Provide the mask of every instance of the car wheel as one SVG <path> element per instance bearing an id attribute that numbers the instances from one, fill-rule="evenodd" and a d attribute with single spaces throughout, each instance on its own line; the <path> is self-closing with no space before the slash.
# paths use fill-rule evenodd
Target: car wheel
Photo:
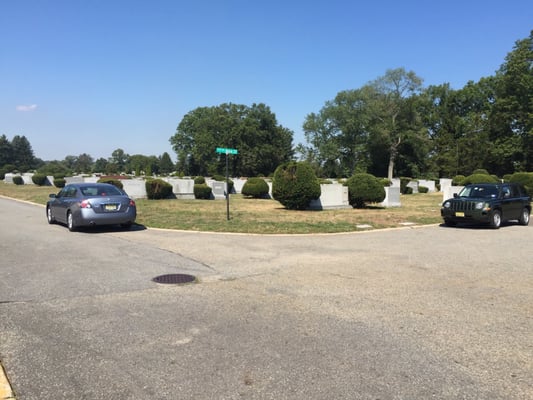
<path id="1" fill-rule="evenodd" d="M 70 231 L 72 232 L 76 230 L 76 225 L 75 227 L 74 219 L 71 212 L 69 210 L 67 213 L 67 226 L 69 230 Z"/>
<path id="2" fill-rule="evenodd" d="M 530 216 L 530 211 L 526 208 L 524 208 L 521 213 L 519 220 L 520 225 L 524 225 L 525 226 L 529 224 Z"/>
<path id="3" fill-rule="evenodd" d="M 495 229 L 496 229 L 500 228 L 501 222 L 501 212 L 498 210 L 494 210 L 491 215 L 490 220 L 490 226 Z"/>
<path id="4" fill-rule="evenodd" d="M 51 207 L 47 207 L 46 213 L 47 215 L 47 220 L 49 224 L 53 224 L 55 223 L 55 219 L 52 214 Z"/>

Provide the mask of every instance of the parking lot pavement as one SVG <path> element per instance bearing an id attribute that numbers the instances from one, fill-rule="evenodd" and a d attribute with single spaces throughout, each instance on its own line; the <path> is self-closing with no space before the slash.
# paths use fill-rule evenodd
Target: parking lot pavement
<path id="1" fill-rule="evenodd" d="M 13 205 L 0 199 L 0 249 L 3 255 L 0 270 L 0 356 L 19 399 L 177 399 L 459 399 L 533 399 L 533 309 L 532 227 L 509 225 L 500 229 L 425 227 L 348 234 L 277 236 L 214 234 L 157 230 L 80 232 L 72 234 L 63 227 L 45 225 L 43 209 Z M 175 272 L 197 275 L 200 283 L 183 286 L 159 285 L 150 280 L 156 275 Z M 16 247 L 26 240 L 33 244 L 21 251 Z M 21 220 L 29 229 L 19 229 Z"/>

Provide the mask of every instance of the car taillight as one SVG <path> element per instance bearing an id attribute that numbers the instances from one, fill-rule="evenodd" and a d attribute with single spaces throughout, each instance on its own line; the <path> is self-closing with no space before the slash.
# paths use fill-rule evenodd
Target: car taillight
<path id="1" fill-rule="evenodd" d="M 80 203 L 80 207 L 83 208 L 92 208 L 92 206 L 88 200 L 84 200 Z"/>
<path id="2" fill-rule="evenodd" d="M 135 207 L 136 205 L 134 201 L 135 200 L 130 199 L 129 204 L 130 207 Z"/>

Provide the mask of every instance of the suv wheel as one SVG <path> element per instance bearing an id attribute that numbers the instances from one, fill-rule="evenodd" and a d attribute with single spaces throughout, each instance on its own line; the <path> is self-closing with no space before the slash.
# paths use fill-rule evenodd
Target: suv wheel
<path id="1" fill-rule="evenodd" d="M 498 210 L 494 210 L 491 215 L 490 220 L 490 226 L 495 229 L 497 229 L 500 227 L 501 223 L 501 212 Z"/>
<path id="2" fill-rule="evenodd" d="M 530 215 L 530 211 L 526 208 L 524 208 L 521 213 L 519 220 L 520 225 L 524 225 L 525 226 L 529 224 Z"/>

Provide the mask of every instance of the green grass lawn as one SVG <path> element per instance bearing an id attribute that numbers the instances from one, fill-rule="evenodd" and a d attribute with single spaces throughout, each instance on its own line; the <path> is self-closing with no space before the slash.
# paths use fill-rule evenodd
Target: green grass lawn
<path id="1" fill-rule="evenodd" d="M 314 211 L 292 211 L 284 209 L 280 203 L 274 200 L 249 199 L 239 195 L 231 195 L 230 200 L 230 220 L 227 220 L 226 200 L 155 200 L 137 199 L 137 223 L 149 227 L 200 231 L 279 234 L 323 233 L 344 232 L 370 229 L 362 226 L 369 225 L 375 229 L 399 227 L 409 224 L 433 224 L 442 222 L 440 215 L 441 193 L 401 195 L 401 207 L 390 208 L 372 207 L 364 209 L 349 209 Z M 40 187 L 33 185 L 19 185 L 0 183 L 0 195 L 25 200 L 44 205 L 50 193 L 58 193 L 58 189 L 50 186 Z"/>

